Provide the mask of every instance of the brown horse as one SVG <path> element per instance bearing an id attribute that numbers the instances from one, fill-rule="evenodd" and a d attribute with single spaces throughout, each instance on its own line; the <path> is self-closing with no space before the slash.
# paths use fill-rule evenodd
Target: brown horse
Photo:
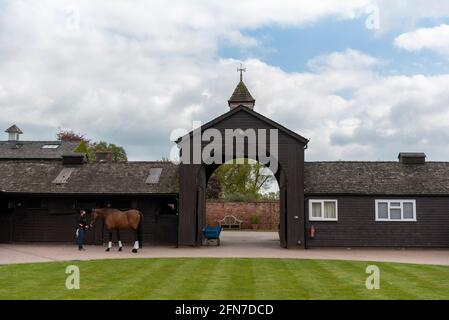
<path id="1" fill-rule="evenodd" d="M 118 242 L 119 246 L 119 251 L 122 251 L 122 243 L 120 239 L 120 230 L 127 229 L 131 229 L 135 231 L 135 241 L 132 252 L 136 254 L 139 248 L 142 244 L 142 228 L 143 214 L 139 210 L 131 209 L 133 210 L 122 211 L 117 209 L 109 208 L 98 208 L 92 209 L 91 213 L 92 217 L 91 227 L 99 219 L 103 219 L 105 223 L 106 228 L 109 233 L 109 238 L 108 247 L 105 251 L 110 251 L 112 244 L 112 232 L 115 230 L 117 233 Z"/>

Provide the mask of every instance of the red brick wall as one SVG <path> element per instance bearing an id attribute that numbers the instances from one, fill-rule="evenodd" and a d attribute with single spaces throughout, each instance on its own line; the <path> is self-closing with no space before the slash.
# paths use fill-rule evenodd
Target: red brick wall
<path id="1" fill-rule="evenodd" d="M 279 220 L 279 201 L 271 202 L 252 202 L 248 203 L 234 202 L 222 202 L 208 201 L 206 204 L 206 222 L 208 226 L 218 226 L 217 220 L 221 220 L 225 215 L 233 215 L 243 221 L 242 228 L 245 229 L 251 229 L 251 216 L 254 214 L 258 215 L 260 222 L 257 229 L 270 230 L 278 230 Z"/>

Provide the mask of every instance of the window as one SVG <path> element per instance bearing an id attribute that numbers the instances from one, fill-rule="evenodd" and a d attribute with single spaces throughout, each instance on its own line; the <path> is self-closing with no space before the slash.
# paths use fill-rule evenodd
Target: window
<path id="1" fill-rule="evenodd" d="M 309 221 L 338 221 L 338 215 L 337 200 L 309 200 Z"/>
<path id="2" fill-rule="evenodd" d="M 160 177 L 163 169 L 161 168 L 151 168 L 150 171 L 149 175 L 146 180 L 145 183 L 148 184 L 155 184 L 159 183 Z"/>
<path id="3" fill-rule="evenodd" d="M 63 168 L 58 175 L 53 181 L 52 183 L 57 184 L 63 184 L 67 183 L 71 175 L 75 170 L 74 168 Z"/>
<path id="4" fill-rule="evenodd" d="M 40 148 L 45 149 L 56 149 L 60 146 L 56 144 L 46 144 L 48 145 L 44 145 Z"/>
<path id="5" fill-rule="evenodd" d="M 376 210 L 376 221 L 416 221 L 416 200 L 375 200 Z"/>

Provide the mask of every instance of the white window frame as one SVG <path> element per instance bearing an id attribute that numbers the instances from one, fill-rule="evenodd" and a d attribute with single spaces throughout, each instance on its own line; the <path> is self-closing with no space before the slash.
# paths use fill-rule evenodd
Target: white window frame
<path id="1" fill-rule="evenodd" d="M 417 220 L 416 204 L 416 200 L 408 199 L 378 199 L 376 200 L 375 201 L 375 221 L 401 222 L 416 222 Z M 387 203 L 388 207 L 388 218 L 379 218 L 378 205 L 380 203 Z M 412 203 L 413 205 L 413 218 L 404 218 L 404 203 Z M 390 209 L 392 208 L 401 209 L 401 219 L 391 219 L 390 216 Z M 391 207 L 391 203 L 393 203 L 394 202 L 398 202 L 400 203 L 400 207 Z"/>
<path id="2" fill-rule="evenodd" d="M 309 221 L 338 221 L 338 201 L 335 199 L 309 199 Z M 331 202 L 335 203 L 336 217 L 334 218 L 324 218 L 324 202 Z M 313 217 L 312 212 L 312 204 L 315 203 L 320 203 L 321 205 L 321 212 L 322 216 L 320 217 Z"/>

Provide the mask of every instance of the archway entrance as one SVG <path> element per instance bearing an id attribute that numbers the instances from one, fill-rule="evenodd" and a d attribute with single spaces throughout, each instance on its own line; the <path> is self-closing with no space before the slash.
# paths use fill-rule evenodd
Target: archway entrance
<path id="1" fill-rule="evenodd" d="M 279 184 L 281 172 L 277 176 L 267 167 L 253 159 L 236 159 L 227 162 L 217 167 L 207 180 L 206 195 L 205 218 L 204 226 L 209 227 L 221 226 L 224 230 L 221 234 L 221 244 L 232 247 L 239 246 L 258 246 L 271 247 L 280 245 L 280 206 L 279 195 L 280 191 Z M 282 243 L 285 247 L 285 237 Z"/>
<path id="2" fill-rule="evenodd" d="M 221 150 L 222 155 L 220 164 L 211 163 L 201 156 L 208 147 L 208 140 L 204 134 L 208 129 L 225 135 L 228 130 L 245 132 L 252 129 L 257 142 L 266 138 L 268 142 L 266 149 L 271 151 L 274 147 L 278 153 L 276 159 L 271 155 L 270 159 L 277 168 L 276 175 L 280 191 L 280 242 L 282 247 L 291 248 L 305 248 L 304 189 L 304 150 L 308 140 L 245 106 L 241 105 L 233 109 L 181 138 L 177 142 L 182 158 L 179 168 L 180 182 L 179 209 L 178 246 L 198 246 L 202 244 L 202 229 L 205 224 L 206 187 L 211 175 L 219 165 L 233 158 L 234 146 L 229 147 L 226 141 L 213 141 Z M 244 138 L 243 149 L 243 158 L 252 158 L 254 154 L 259 155 L 260 145 L 253 145 Z M 263 162 L 260 158 L 255 157 L 256 161 Z M 257 150 L 250 154 L 249 150 Z M 195 140 L 201 143 L 195 145 Z M 272 139 L 275 135 L 277 139 Z"/>

